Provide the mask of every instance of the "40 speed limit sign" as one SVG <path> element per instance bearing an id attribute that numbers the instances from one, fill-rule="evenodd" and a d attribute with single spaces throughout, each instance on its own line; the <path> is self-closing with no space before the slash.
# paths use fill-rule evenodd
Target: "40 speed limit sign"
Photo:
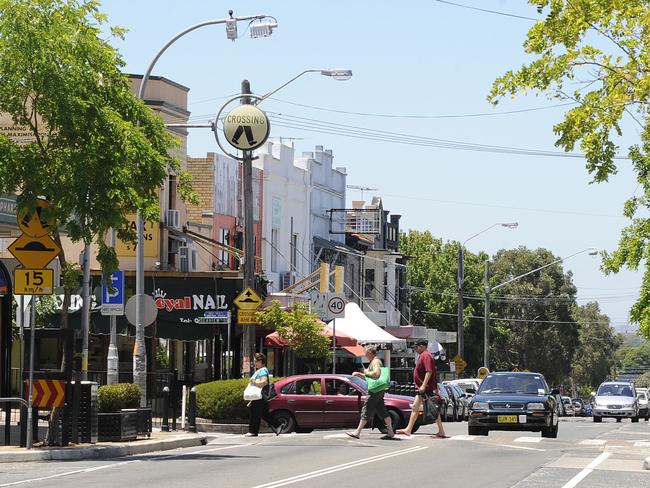
<path id="1" fill-rule="evenodd" d="M 327 313 L 330 318 L 340 318 L 344 317 L 345 311 L 345 306 L 346 302 L 343 294 L 329 294 L 327 302 Z"/>

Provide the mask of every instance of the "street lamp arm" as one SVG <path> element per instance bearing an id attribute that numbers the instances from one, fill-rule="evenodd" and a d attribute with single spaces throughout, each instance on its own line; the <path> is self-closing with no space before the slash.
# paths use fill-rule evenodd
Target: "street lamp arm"
<path id="1" fill-rule="evenodd" d="M 502 287 L 512 282 L 529 275 L 558 263 L 582 253 L 589 251 L 595 251 L 595 248 L 587 248 L 563 258 L 558 259 L 552 262 L 540 267 L 523 274 L 515 277 L 505 282 L 490 288 L 489 290 L 493 291 Z"/>
<path id="2" fill-rule="evenodd" d="M 501 224 L 498 223 L 496 223 L 492 225 L 475 234 L 463 241 L 462 246 L 464 248 L 466 243 L 472 239 L 493 228 Z"/>
<path id="3" fill-rule="evenodd" d="M 277 88 L 269 92 L 264 95 L 259 99 L 258 103 L 260 103 L 293 82 L 294 81 L 304 75 L 308 73 L 318 72 L 319 73 L 323 71 L 322 69 L 307 69 L 289 80 Z"/>
<path id="4" fill-rule="evenodd" d="M 212 25 L 223 24 L 230 20 L 242 21 L 251 20 L 258 20 L 270 17 L 266 15 L 254 15 L 256 16 L 234 17 L 234 18 L 210 20 L 198 23 L 185 29 L 177 34 L 162 47 L 153 59 L 146 71 L 143 77 L 138 94 L 138 99 L 144 99 L 144 96 L 146 85 L 153 69 L 158 60 L 169 47 L 180 38 L 189 33 L 204 26 Z"/>

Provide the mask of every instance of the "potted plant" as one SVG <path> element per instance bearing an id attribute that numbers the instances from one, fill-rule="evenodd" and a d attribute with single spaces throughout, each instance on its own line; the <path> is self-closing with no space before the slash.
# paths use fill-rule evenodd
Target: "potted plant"
<path id="1" fill-rule="evenodd" d="M 135 440 L 139 432 L 138 411 L 140 400 L 140 390 L 137 385 L 129 383 L 103 386 L 98 389 L 98 441 L 122 441 Z"/>

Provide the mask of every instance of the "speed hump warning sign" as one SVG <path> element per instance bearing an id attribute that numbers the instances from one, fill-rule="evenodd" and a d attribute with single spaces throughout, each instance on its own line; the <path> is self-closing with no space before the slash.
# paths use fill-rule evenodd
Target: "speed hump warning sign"
<path id="1" fill-rule="evenodd" d="M 266 141 L 269 135 L 270 129 L 270 124 L 267 115 L 261 110 L 253 105 L 240 105 L 227 114 L 224 120 L 223 129 L 224 136 L 231 145 L 240 150 L 253 150 L 263 145 Z"/>

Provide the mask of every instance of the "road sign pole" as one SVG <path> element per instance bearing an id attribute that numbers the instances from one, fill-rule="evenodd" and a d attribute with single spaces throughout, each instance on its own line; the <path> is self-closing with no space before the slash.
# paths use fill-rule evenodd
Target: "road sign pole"
<path id="1" fill-rule="evenodd" d="M 110 315 L 110 338 L 107 359 L 107 384 L 111 385 L 119 383 L 119 358 L 117 346 L 116 331 L 116 321 L 117 317 L 114 315 Z M 110 237 L 111 247 L 115 248 L 115 230 L 112 228 L 110 232 L 111 238 Z"/>
<path id="2" fill-rule="evenodd" d="M 333 335 L 332 340 L 332 358 L 333 362 L 332 369 L 332 374 L 336 374 L 336 320 L 335 318 L 332 322 Z"/>
<path id="3" fill-rule="evenodd" d="M 28 396 L 27 421 L 27 448 L 30 449 L 33 447 L 33 421 L 34 423 L 32 406 L 33 394 L 33 384 L 34 362 L 35 340 L 35 327 L 36 305 L 36 297 L 32 296 L 31 302 L 30 325 L 30 342 L 29 365 Z"/>
<path id="4" fill-rule="evenodd" d="M 90 259 L 91 249 L 90 244 L 86 244 L 84 248 L 83 257 L 83 277 L 82 300 L 82 363 L 81 368 L 82 378 L 83 382 L 88 380 L 88 360 L 90 313 Z"/>

